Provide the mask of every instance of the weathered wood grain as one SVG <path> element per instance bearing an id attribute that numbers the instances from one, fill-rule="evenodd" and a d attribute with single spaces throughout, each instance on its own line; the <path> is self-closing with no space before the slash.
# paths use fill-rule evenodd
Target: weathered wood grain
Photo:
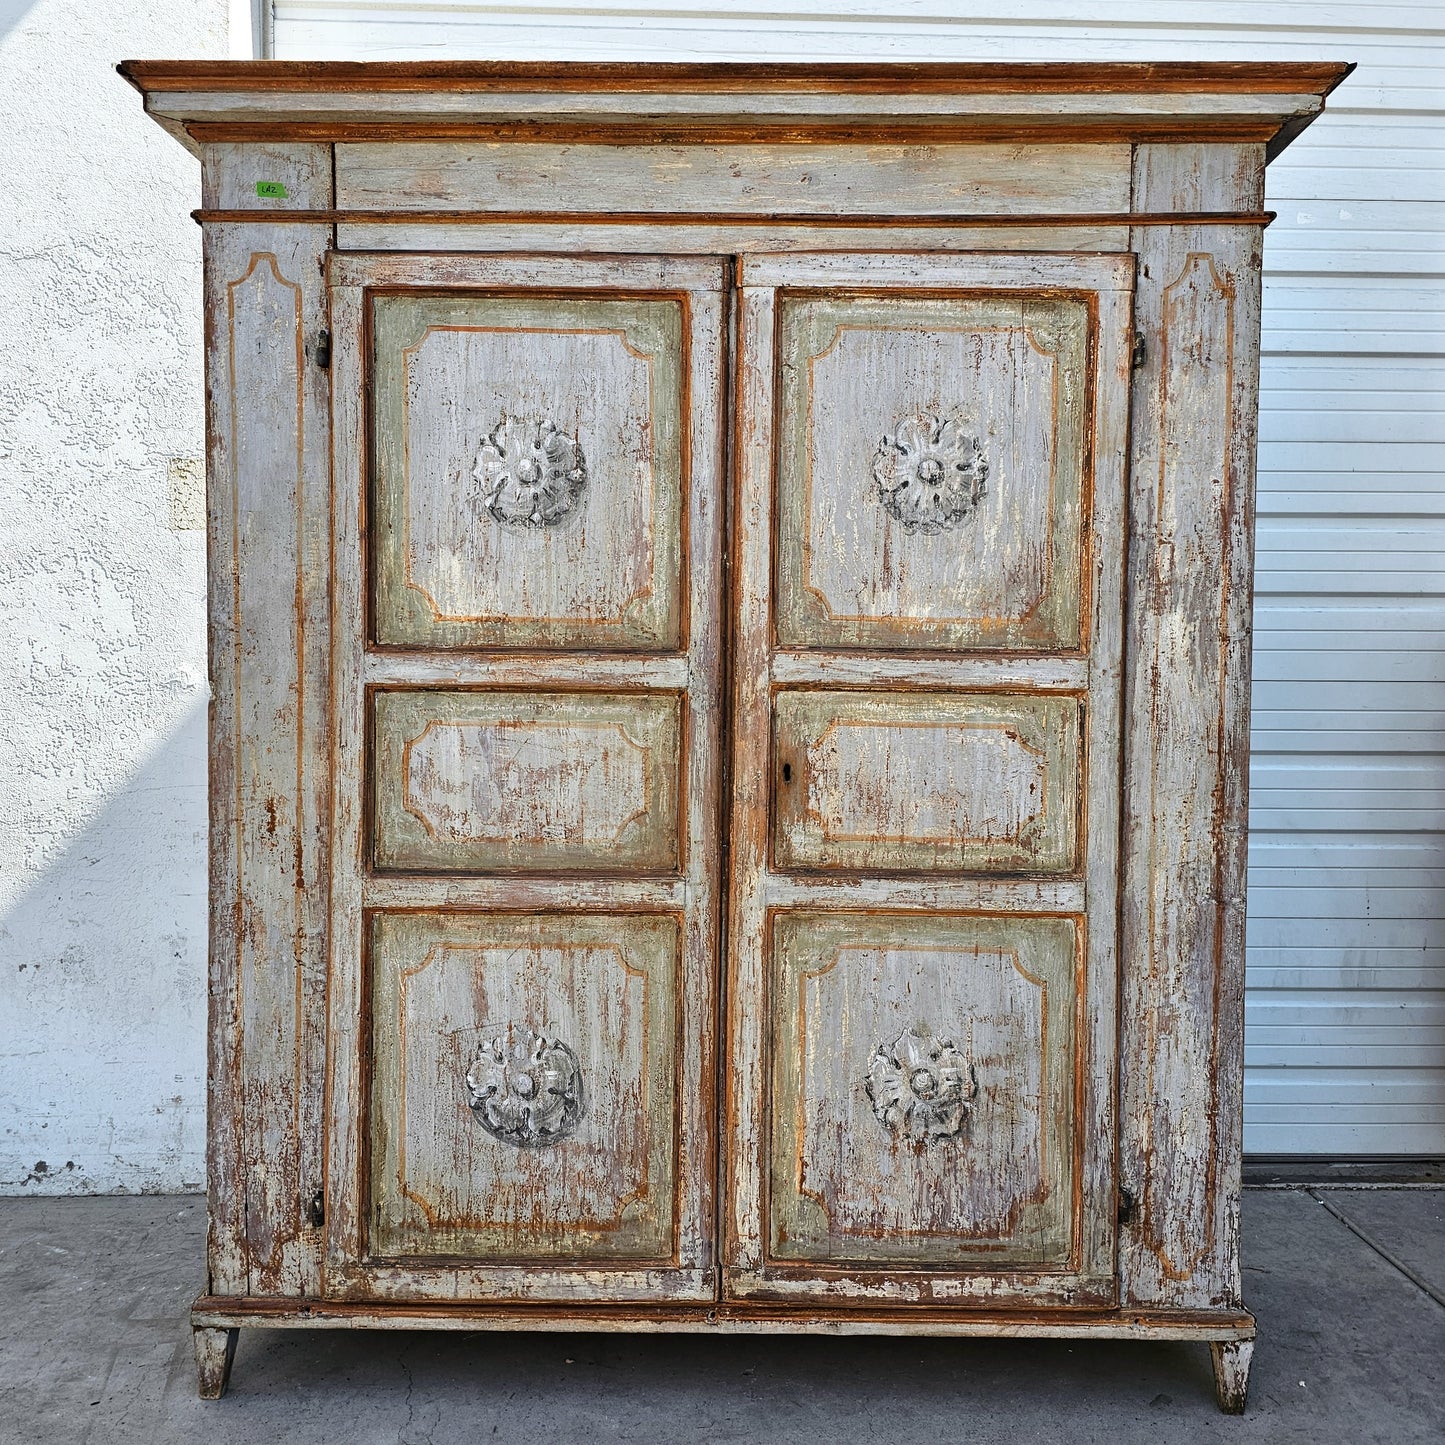
<path id="1" fill-rule="evenodd" d="M 398 136 L 518 141 L 551 137 L 610 142 L 887 140 L 908 142 L 1017 140 L 1109 143 L 1199 139 L 1269 142 L 1275 155 L 1321 110 L 1324 96 L 1350 72 L 1348 64 L 1122 64 L 771 66 L 759 64 L 678 66 L 415 62 L 366 67 L 273 63 L 262 73 L 217 64 L 129 61 L 120 71 L 146 93 L 149 113 L 185 142 L 282 136 L 330 142 Z"/>
<path id="2" fill-rule="evenodd" d="M 1141 147 L 1135 151 L 1132 196 L 1132 207 L 1143 210 L 1159 206 L 1175 212 L 1207 212 L 1257 210 L 1264 205 L 1265 183 L 1263 156 L 1259 146 L 1200 142 Z"/>
<path id="3" fill-rule="evenodd" d="M 198 1373 L 198 1391 L 200 1398 L 210 1400 L 221 1399 L 227 1387 L 239 1332 L 238 1327 L 197 1325 L 193 1329 L 193 1341 Z"/>
<path id="4" fill-rule="evenodd" d="M 326 581 L 329 415 L 326 374 L 315 365 L 315 347 L 327 321 L 319 262 L 330 236 L 325 226 L 289 227 L 281 234 L 261 224 L 208 228 L 205 239 L 211 688 L 211 824 L 209 1269 L 216 1293 L 311 1294 L 319 1287 L 318 1241 L 306 1205 L 321 1185 L 319 1122 L 327 910 L 325 809 L 327 740 Z M 276 155 L 290 163 L 298 204 L 314 206 L 330 197 L 329 167 L 318 168 L 313 147 Z"/>
<path id="5" fill-rule="evenodd" d="M 591 652 L 518 655 L 463 653 L 416 653 L 390 649 L 366 654 L 360 662 L 362 680 L 369 686 L 420 688 L 451 686 L 471 689 L 573 691 L 645 688 L 676 692 L 685 691 L 691 676 L 690 658 L 683 656 L 608 655 Z"/>
<path id="6" fill-rule="evenodd" d="M 816 216 L 812 224 L 775 221 L 696 219 L 680 225 L 675 218 L 651 224 L 617 224 L 611 217 L 599 216 L 595 221 L 558 223 L 512 217 L 489 224 L 405 221 L 392 219 L 365 223 L 337 221 L 338 246 L 347 251 L 414 252 L 534 252 L 566 254 L 581 252 L 655 254 L 660 251 L 708 256 L 813 250 L 839 240 L 855 251 L 895 252 L 899 247 L 931 251 L 1033 251 L 1127 252 L 1129 231 L 1125 225 L 1039 223 L 1038 219 L 1013 227 L 969 225 L 965 218 L 931 225 L 910 224 L 904 231 L 895 223 L 852 224 L 821 230 Z"/>
<path id="7" fill-rule="evenodd" d="M 933 654 L 864 652 L 854 653 L 778 649 L 772 659 L 773 678 L 779 686 L 851 687 L 886 682 L 898 693 L 914 689 L 995 692 L 1038 689 L 1064 692 L 1084 690 L 1088 685 L 1089 665 L 1087 658 L 993 656 L 975 653 Z"/>
<path id="8" fill-rule="evenodd" d="M 772 1094 L 770 1154 L 769 1252 L 776 1259 L 955 1266 L 967 1263 L 1066 1266 L 1071 1262 L 1081 1148 L 1075 1093 L 1080 948 L 1075 919 L 793 912 L 775 917 L 772 932 Z"/>
<path id="9" fill-rule="evenodd" d="M 405 647 L 575 647 L 669 650 L 681 645 L 684 577 L 680 556 L 685 477 L 683 311 L 680 300 L 470 294 L 462 297 L 394 293 L 375 298 L 371 311 L 374 364 L 371 398 L 376 467 L 372 535 L 376 641 Z"/>
<path id="10" fill-rule="evenodd" d="M 501 874 L 490 876 L 462 875 L 392 875 L 376 873 L 362 879 L 360 894 L 363 909 L 415 909 L 422 910 L 540 908 L 556 903 L 561 892 L 569 906 L 583 910 L 618 909 L 673 912 L 685 909 L 693 894 L 687 878 L 620 878 L 607 874 L 587 875 L 571 873 L 562 884 L 556 877 Z"/>
<path id="11" fill-rule="evenodd" d="M 1166 96 L 1174 107 L 1185 108 L 1194 95 L 1263 95 L 1298 89 L 1327 92 L 1353 68 L 1340 62 L 1163 61 L 1157 62 L 1048 61 L 1039 63 L 961 62 L 705 62 L 643 63 L 620 61 L 429 59 L 363 63 L 308 60 L 255 62 L 144 59 L 121 62 L 117 70 L 144 94 L 165 93 L 184 84 L 197 92 L 241 92 L 262 99 L 296 93 L 365 94 L 378 110 L 395 94 L 464 93 L 484 89 L 498 97 L 530 93 L 545 85 L 563 94 L 647 95 L 660 94 L 742 95 L 751 103 L 760 90 L 781 94 L 894 96 L 900 105 L 915 97 L 1046 97 L 1088 104 L 1096 95 L 1145 95 L 1159 109 Z"/>
<path id="12" fill-rule="evenodd" d="M 365 694 L 360 678 L 366 581 L 362 548 L 366 466 L 364 423 L 365 362 L 361 344 L 365 313 L 362 287 L 337 285 L 333 274 L 328 290 L 333 340 L 332 378 L 333 472 L 331 551 L 331 679 L 333 744 L 331 762 L 331 912 L 327 988 L 325 1244 L 322 1290 L 331 1297 L 345 1297 L 347 1273 L 364 1252 L 363 1222 L 368 1205 L 363 1197 L 364 923 L 361 904 L 366 839 L 364 814 Z"/>
<path id="13" fill-rule="evenodd" d="M 1260 236 L 1242 229 L 1183 227 L 1135 237 L 1140 259 L 1137 313 L 1148 351 L 1134 385 L 1128 697 L 1132 724 L 1126 737 L 1121 1077 L 1121 1178 L 1138 1202 L 1136 1218 L 1120 1240 L 1121 1287 L 1126 1301 L 1194 1306 L 1237 1305 L 1240 1295 L 1237 1237 L 1241 1130 L 1245 880 L 1254 453 L 1257 404 Z M 1229 152 L 1142 147 L 1136 163 L 1136 199 L 1153 205 L 1181 197 L 1239 196 L 1256 189 L 1264 158 L 1259 148 Z"/>
<path id="14" fill-rule="evenodd" d="M 1224 1413 L 1237 1415 L 1244 1413 L 1247 1400 L 1249 1374 L 1255 1342 L 1251 1339 L 1236 1341 L 1217 1341 L 1210 1343 L 1217 1403 Z"/>
<path id="15" fill-rule="evenodd" d="M 1126 210 L 1131 185 L 1128 146 L 1034 145 L 879 146 L 870 144 L 797 146 L 741 145 L 575 145 L 376 142 L 336 146 L 337 206 L 365 210 L 506 210 L 610 212 L 649 209 L 670 213 L 744 211 L 798 215 L 875 213 L 883 196 L 889 209 L 905 215 Z"/>
<path id="16" fill-rule="evenodd" d="M 1129 393 L 1132 358 L 1135 258 L 1113 268 L 1115 288 L 1099 290 L 1093 435 L 1093 533 L 1085 564 L 1092 611 L 1084 791 L 1090 804 L 1084 821 L 1088 930 L 1087 949 L 1089 981 L 1084 997 L 1083 1033 L 1093 1040 L 1095 1064 L 1082 1074 L 1083 1129 L 1108 1141 L 1086 1164 L 1086 1184 L 1101 1204 L 1082 1219 L 1085 1251 L 1108 1251 L 1117 1261 L 1117 1226 L 1121 1205 L 1118 1192 L 1117 1149 L 1121 1121 L 1116 1069 L 1102 1064 L 1105 1055 L 1116 1065 L 1119 1047 L 1118 1000 L 1120 974 L 1118 916 L 1122 888 L 1120 850 L 1121 740 L 1129 725 L 1124 698 L 1127 611 L 1126 566 L 1129 531 Z"/>
<path id="17" fill-rule="evenodd" d="M 678 766 L 681 758 L 682 701 L 677 695 L 459 692 L 432 690 L 373 693 L 373 855 L 376 868 L 457 872 L 534 871 L 674 871 L 680 863 Z"/>
<path id="18" fill-rule="evenodd" d="M 572 292 L 703 292 L 721 289 L 726 279 L 724 263 L 716 257 L 694 257 L 659 254 L 642 257 L 507 254 L 487 258 L 484 263 L 470 256 L 435 253 L 403 256 L 333 252 L 327 259 L 328 282 L 335 287 L 348 287 L 479 290 L 487 291 L 536 290 L 549 294 Z"/>
<path id="19" fill-rule="evenodd" d="M 267 216 L 333 204 L 332 146 L 283 141 L 275 143 L 218 142 L 204 148 L 202 170 L 203 205 L 206 209 L 254 211 L 259 222 Z M 263 182 L 269 194 L 258 194 L 257 185 Z M 278 184 L 285 194 L 270 194 Z"/>
<path id="20" fill-rule="evenodd" d="M 220 1392 L 239 1323 L 1094 1335 L 1213 1340 L 1221 1405 L 1242 1407 L 1253 1327 L 1239 1305 L 1237 1237 L 1249 591 L 1263 159 L 1304 127 L 1347 66 L 554 67 L 545 65 L 237 66 L 140 62 L 125 68 L 159 122 L 205 153 L 212 680 L 211 1282 L 194 1315 L 203 1392 Z"/>
<path id="21" fill-rule="evenodd" d="M 777 633 L 780 644 L 803 647 L 1074 649 L 1081 644 L 1080 592 L 1089 319 L 1084 301 L 1041 296 L 929 297 L 896 292 L 864 298 L 815 293 L 783 300 L 780 319 Z"/>
<path id="22" fill-rule="evenodd" d="M 768 907 L 785 907 L 826 898 L 864 908 L 890 905 L 946 912 L 973 911 L 985 907 L 1001 911 L 1077 913 L 1083 911 L 1087 888 L 1083 879 L 924 877 L 918 878 L 812 874 L 795 877 L 767 877 L 760 885 Z M 366 909 L 448 909 L 543 907 L 556 896 L 558 880 L 544 876 L 377 875 L 362 880 L 361 901 Z M 566 900 L 580 909 L 617 908 L 672 911 L 685 907 L 692 891 L 687 878 L 592 877 L 573 874 L 566 877 Z"/>
<path id="23" fill-rule="evenodd" d="M 553 915 L 374 914 L 371 925 L 373 1074 L 369 1127 L 372 1161 L 372 1250 L 378 1258 L 671 1260 L 675 1246 L 678 1012 L 681 952 L 680 918 L 655 915 Z"/>
<path id="24" fill-rule="evenodd" d="M 886 875 L 878 877 L 800 872 L 792 876 L 764 876 L 756 885 L 767 908 L 775 911 L 799 906 L 838 907 L 866 910 L 897 908 L 940 913 L 977 912 L 1078 914 L 1085 910 L 1088 884 L 1081 878 L 1054 880 L 1041 878 L 961 877 Z"/>
<path id="25" fill-rule="evenodd" d="M 776 292 L 771 288 L 741 287 L 737 299 L 733 412 L 732 621 L 730 733 L 733 751 L 744 764 L 733 771 L 729 835 L 730 863 L 725 964 L 724 1122 L 725 1220 L 722 1248 L 724 1298 L 734 1294 L 739 1276 L 762 1263 L 762 1201 L 765 1184 L 765 1149 L 761 1125 L 766 1107 L 766 1062 L 763 1031 L 755 1002 L 764 995 L 767 912 L 759 882 L 766 876 L 768 847 L 768 771 L 745 761 L 765 754 L 771 729 L 769 675 L 774 370 L 777 314 Z"/>
<path id="26" fill-rule="evenodd" d="M 844 869 L 874 874 L 912 871 L 1070 872 L 1076 864 L 1080 742 L 1079 699 L 1036 695 L 999 697 L 917 691 L 900 694 L 788 691 L 775 694 L 772 777 L 774 866 L 779 869 Z"/>
<path id="27" fill-rule="evenodd" d="M 271 1299 L 228 1300 L 202 1296 L 196 1301 L 191 1315 L 197 1326 L 215 1328 L 250 1326 L 295 1329 L 380 1328 L 405 1330 L 579 1332 L 860 1335 L 1089 1339 L 1222 1342 L 1253 1340 L 1256 1331 L 1252 1317 L 1240 1311 L 1041 1309 L 980 1310 L 976 1308 L 919 1310 L 878 1307 L 820 1310 L 807 1304 L 708 1303 L 651 1307 L 598 1305 L 524 1306 L 483 1302 L 375 1305 L 318 1299 L 295 1302 Z"/>

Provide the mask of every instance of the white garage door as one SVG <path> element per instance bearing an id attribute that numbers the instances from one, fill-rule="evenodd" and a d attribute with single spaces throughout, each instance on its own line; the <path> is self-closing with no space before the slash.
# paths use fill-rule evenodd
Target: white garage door
<path id="1" fill-rule="evenodd" d="M 1261 432 L 1245 1147 L 1256 1154 L 1445 1154 L 1445 434 L 1445 13 L 1438 0 L 1346 4 L 1283 0 L 791 0 L 786 4 L 689 0 L 514 0 L 508 4 L 383 0 L 276 0 L 271 44 L 277 58 L 760 59 L 808 61 L 910 59 L 1352 59 L 1360 64 L 1325 114 L 1270 170 L 1270 203 L 1280 217 L 1268 233 Z"/>

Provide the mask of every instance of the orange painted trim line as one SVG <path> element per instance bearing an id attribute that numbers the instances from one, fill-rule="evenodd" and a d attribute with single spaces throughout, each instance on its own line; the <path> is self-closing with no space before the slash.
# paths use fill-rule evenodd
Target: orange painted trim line
<path id="1" fill-rule="evenodd" d="M 255 209 L 197 209 L 190 214 L 197 223 L 254 223 L 260 221 L 306 224 L 394 225 L 583 225 L 668 226 L 711 225 L 816 227 L 833 229 L 872 228 L 922 229 L 940 227 L 1024 228 L 1237 225 L 1266 227 L 1276 219 L 1277 212 L 1190 212 L 1037 214 L 832 214 L 810 215 L 794 213 L 448 211 Z"/>

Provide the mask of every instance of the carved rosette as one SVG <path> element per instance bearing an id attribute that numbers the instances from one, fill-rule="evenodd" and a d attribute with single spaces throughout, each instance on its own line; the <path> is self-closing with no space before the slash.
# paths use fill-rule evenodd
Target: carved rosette
<path id="1" fill-rule="evenodd" d="M 873 475 L 883 509 L 909 533 L 920 532 L 929 535 L 957 526 L 974 510 L 985 495 L 988 466 L 977 437 L 968 432 L 961 417 L 921 414 L 901 418 L 893 434 L 882 437 L 873 461 Z"/>
<path id="2" fill-rule="evenodd" d="M 936 1037 L 925 1022 L 907 1029 L 892 1045 L 879 1044 L 869 1058 L 864 1083 L 877 1119 L 897 1137 L 914 1144 L 929 1144 L 936 1140 L 959 1137 L 965 1130 L 978 1089 L 975 1070 L 951 1040 Z"/>
<path id="3" fill-rule="evenodd" d="M 583 1111 L 583 1087 L 580 1066 L 573 1049 L 524 1025 L 509 1024 L 504 1033 L 482 1041 L 465 1080 L 468 1104 L 480 1125 L 498 1140 L 521 1147 L 540 1147 L 556 1143 L 574 1132 Z"/>
<path id="4" fill-rule="evenodd" d="M 505 417 L 481 445 L 473 470 L 485 510 L 497 521 L 514 526 L 542 528 L 556 526 L 574 510 L 587 484 L 587 469 L 579 439 L 561 430 L 550 420 L 527 420 Z"/>

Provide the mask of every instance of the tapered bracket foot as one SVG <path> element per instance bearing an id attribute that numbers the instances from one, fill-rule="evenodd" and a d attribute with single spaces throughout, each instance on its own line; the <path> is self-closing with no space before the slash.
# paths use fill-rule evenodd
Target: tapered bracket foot
<path id="1" fill-rule="evenodd" d="M 227 1388 L 239 1332 L 238 1328 L 197 1327 L 193 1328 L 193 1334 L 198 1374 L 198 1390 L 200 1398 L 210 1400 L 220 1399 Z"/>
<path id="2" fill-rule="evenodd" d="M 1245 1409 L 1254 1341 L 1211 1342 L 1211 1348 L 1216 1397 L 1220 1409 L 1227 1414 L 1242 1414 Z"/>

